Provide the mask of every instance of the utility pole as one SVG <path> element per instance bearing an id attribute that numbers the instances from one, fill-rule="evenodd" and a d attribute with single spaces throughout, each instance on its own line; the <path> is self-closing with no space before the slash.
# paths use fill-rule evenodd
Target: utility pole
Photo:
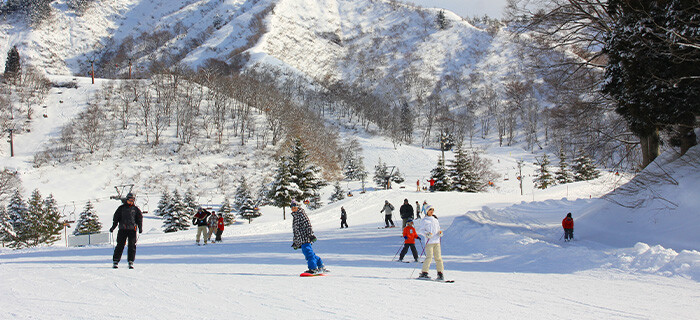
<path id="1" fill-rule="evenodd" d="M 95 84 L 94 69 L 94 59 L 92 59 L 91 61 L 90 59 L 91 65 L 91 70 L 92 84 Z"/>
<path id="2" fill-rule="evenodd" d="M 14 129 L 10 128 L 6 130 L 9 132 L 9 141 L 10 145 L 11 157 L 14 157 L 13 137 L 13 133 Z"/>
<path id="3" fill-rule="evenodd" d="M 522 180 L 523 180 L 522 173 L 522 168 L 523 162 L 522 160 L 518 160 L 517 162 L 518 170 L 519 170 L 518 177 L 520 188 L 521 196 L 523 195 L 523 191 Z"/>

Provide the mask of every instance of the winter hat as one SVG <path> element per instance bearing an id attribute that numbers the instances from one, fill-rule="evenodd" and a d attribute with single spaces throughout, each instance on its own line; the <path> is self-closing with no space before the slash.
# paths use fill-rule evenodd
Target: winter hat
<path id="1" fill-rule="evenodd" d="M 566 214 L 568 215 L 565 217 L 572 218 L 572 214 L 570 212 Z"/>
<path id="2" fill-rule="evenodd" d="M 291 200 L 290 205 L 290 207 L 299 207 L 299 205 L 297 201 L 293 200 Z"/>
<path id="3" fill-rule="evenodd" d="M 135 197 L 133 193 L 128 193 L 125 198 L 125 199 L 129 200 L 127 199 L 135 199 Z"/>
<path id="4" fill-rule="evenodd" d="M 413 221 L 413 219 L 409 219 L 408 218 L 407 223 L 412 223 Z"/>
<path id="5" fill-rule="evenodd" d="M 432 205 L 426 204 L 424 207 L 425 211 L 427 212 L 431 210 L 432 209 L 434 209 Z"/>

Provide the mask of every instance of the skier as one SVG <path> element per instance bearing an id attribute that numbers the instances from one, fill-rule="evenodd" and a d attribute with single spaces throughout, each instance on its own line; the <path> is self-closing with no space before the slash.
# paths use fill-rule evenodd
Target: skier
<path id="1" fill-rule="evenodd" d="M 437 280 L 444 280 L 443 272 L 444 268 L 443 262 L 441 256 L 441 248 L 440 241 L 443 233 L 440 229 L 439 221 L 434 214 L 434 208 L 430 205 L 426 205 L 422 208 L 426 210 L 426 215 L 422 220 L 418 234 L 425 236 L 427 240 L 426 242 L 425 251 L 426 257 L 423 263 L 419 279 L 429 279 L 428 271 L 432 260 L 435 260 L 437 272 Z"/>
<path id="2" fill-rule="evenodd" d="M 224 230 L 224 226 L 225 227 L 223 214 L 220 214 L 218 219 L 217 222 L 217 228 L 215 241 L 220 242 L 222 241 L 222 234 Z"/>
<path id="3" fill-rule="evenodd" d="M 217 216 L 214 210 L 213 212 L 212 210 L 211 214 L 207 220 L 208 230 L 207 236 L 206 238 L 213 243 L 215 243 L 216 242 L 211 240 L 212 235 L 216 232 L 217 228 L 218 217 Z"/>
<path id="4" fill-rule="evenodd" d="M 346 228 L 348 228 L 347 221 L 347 214 L 344 208 L 345 207 L 341 207 L 341 229 L 345 227 Z"/>
<path id="5" fill-rule="evenodd" d="M 421 207 L 418 201 L 416 201 L 416 210 L 415 219 L 420 219 L 421 217 L 420 215 Z"/>
<path id="6" fill-rule="evenodd" d="M 404 199 L 404 203 L 403 204 L 400 208 L 400 216 L 402 219 L 402 229 L 406 227 L 407 221 L 411 219 L 413 215 L 413 208 L 409 203 L 408 199 Z"/>
<path id="7" fill-rule="evenodd" d="M 312 227 L 308 217 L 304 211 L 295 200 L 292 200 L 290 206 L 292 211 L 293 223 L 292 221 L 293 233 L 293 242 L 292 247 L 296 250 L 301 248 L 307 262 L 308 269 L 305 273 L 316 274 L 321 274 L 327 272 L 321 259 L 314 252 L 311 244 L 317 240 L 313 233 Z"/>
<path id="8" fill-rule="evenodd" d="M 422 208 L 422 210 L 421 210 L 424 217 L 427 216 L 426 211 L 426 206 L 428 206 L 427 201 L 424 200 Z"/>
<path id="9" fill-rule="evenodd" d="M 569 212 L 562 222 L 562 225 L 564 229 L 564 240 L 567 242 L 573 240 L 573 234 L 574 222 L 572 216 L 573 215 Z"/>
<path id="10" fill-rule="evenodd" d="M 208 244 L 207 243 L 207 219 L 210 214 L 209 212 L 201 207 L 199 207 L 197 212 L 193 218 L 192 224 L 197 226 L 196 243 L 200 246 L 200 237 L 203 236 L 204 238 L 204 245 Z"/>
<path id="11" fill-rule="evenodd" d="M 429 182 L 429 187 L 430 185 L 429 190 L 430 192 L 434 192 L 434 187 L 436 180 L 435 181 L 432 177 L 428 182 Z"/>
<path id="12" fill-rule="evenodd" d="M 135 197 L 132 193 L 128 193 L 126 197 L 116 211 L 113 217 L 113 226 L 109 229 L 111 234 L 118 225 L 119 229 L 117 236 L 117 243 L 114 250 L 113 259 L 113 268 L 118 268 L 118 264 L 121 259 L 124 248 L 128 238 L 128 260 L 129 268 L 133 270 L 133 263 L 135 259 L 135 256 L 137 237 L 136 231 L 142 234 L 142 222 L 143 218 L 141 210 L 135 205 Z"/>
<path id="13" fill-rule="evenodd" d="M 403 259 L 409 248 L 411 249 L 415 262 L 418 262 L 418 254 L 415 245 L 415 239 L 422 240 L 418 235 L 413 225 L 413 220 L 408 218 L 407 225 L 403 230 L 403 238 L 405 239 L 404 246 L 400 254 L 399 261 L 403 262 Z"/>
<path id="14" fill-rule="evenodd" d="M 388 202 L 388 200 L 385 200 L 385 202 L 384 206 L 380 212 L 381 213 L 385 213 L 385 224 L 386 224 L 385 228 L 394 227 L 395 227 L 392 217 L 392 213 L 394 209 L 395 209 L 393 205 Z"/>

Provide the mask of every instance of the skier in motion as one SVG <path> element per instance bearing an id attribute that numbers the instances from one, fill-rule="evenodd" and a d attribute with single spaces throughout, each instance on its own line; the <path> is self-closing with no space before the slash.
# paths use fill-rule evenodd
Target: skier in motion
<path id="1" fill-rule="evenodd" d="M 443 233 L 440 229 L 440 225 L 436 216 L 434 216 L 434 208 L 430 205 L 427 204 L 423 207 L 426 211 L 426 215 L 422 220 L 419 232 L 417 233 L 424 236 L 427 240 L 425 248 L 426 257 L 423 263 L 419 279 L 430 279 L 428 273 L 430 265 L 433 259 L 435 260 L 437 272 L 437 280 L 444 281 L 444 274 L 443 276 L 444 267 L 441 255 L 441 247 L 440 242 Z"/>
<path id="2" fill-rule="evenodd" d="M 316 255 L 312 248 L 312 243 L 316 241 L 309 219 L 305 212 L 294 199 L 292 200 L 290 206 L 292 211 L 293 223 L 292 221 L 293 233 L 293 242 L 292 247 L 296 250 L 301 248 L 307 262 L 308 270 L 304 273 L 315 274 L 322 274 L 330 271 L 325 268 L 321 258 Z"/>
<path id="3" fill-rule="evenodd" d="M 114 250 L 113 259 L 113 268 L 117 268 L 122 256 L 125 245 L 128 238 L 128 259 L 129 269 L 134 269 L 133 265 L 135 258 L 137 236 L 136 232 L 142 233 L 142 212 L 135 204 L 135 197 L 132 193 L 128 193 L 125 199 L 122 200 L 123 204 L 118 207 L 113 217 L 113 226 L 109 229 L 111 234 L 118 226 L 119 230 L 117 236 L 117 243 Z"/>
<path id="4" fill-rule="evenodd" d="M 392 204 L 387 201 L 389 200 L 385 200 L 385 202 L 384 206 L 380 212 L 385 214 L 385 228 L 394 227 L 395 227 L 392 217 L 392 213 L 395 208 Z"/>

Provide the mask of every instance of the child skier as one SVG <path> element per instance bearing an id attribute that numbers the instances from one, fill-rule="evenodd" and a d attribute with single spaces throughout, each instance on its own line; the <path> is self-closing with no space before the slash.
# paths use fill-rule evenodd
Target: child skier
<path id="1" fill-rule="evenodd" d="M 296 250 L 301 248 L 307 262 L 308 269 L 305 273 L 318 274 L 329 272 L 324 267 L 322 260 L 313 251 L 311 244 L 316 241 L 309 219 L 305 212 L 296 201 L 292 200 L 290 206 L 291 207 L 293 220 L 292 224 L 293 230 L 293 242 L 292 247 Z"/>
<path id="2" fill-rule="evenodd" d="M 215 241 L 220 242 L 222 241 L 222 234 L 224 230 L 225 226 L 223 214 L 220 214 L 218 219 L 217 222 L 217 228 Z"/>
<path id="3" fill-rule="evenodd" d="M 437 280 L 444 280 L 443 272 L 444 268 L 443 262 L 441 256 L 441 243 L 442 232 L 438 220 L 434 215 L 434 208 L 430 205 L 427 204 L 423 207 L 426 211 L 426 215 L 422 220 L 418 233 L 425 236 L 427 238 L 425 250 L 426 258 L 423 263 L 421 272 L 418 279 L 429 279 L 428 272 L 431 263 L 433 259 L 435 260 L 437 272 Z"/>
<path id="4" fill-rule="evenodd" d="M 569 212 L 562 222 L 562 225 L 564 229 L 564 240 L 567 242 L 573 240 L 573 234 L 574 222 L 572 216 L 573 215 Z"/>
<path id="5" fill-rule="evenodd" d="M 408 218 L 407 225 L 403 230 L 403 238 L 405 239 L 404 246 L 400 254 L 399 261 L 403 262 L 403 259 L 409 248 L 411 249 L 415 262 L 418 262 L 418 256 L 417 251 L 415 245 L 415 239 L 421 240 L 413 226 L 413 220 Z"/>

